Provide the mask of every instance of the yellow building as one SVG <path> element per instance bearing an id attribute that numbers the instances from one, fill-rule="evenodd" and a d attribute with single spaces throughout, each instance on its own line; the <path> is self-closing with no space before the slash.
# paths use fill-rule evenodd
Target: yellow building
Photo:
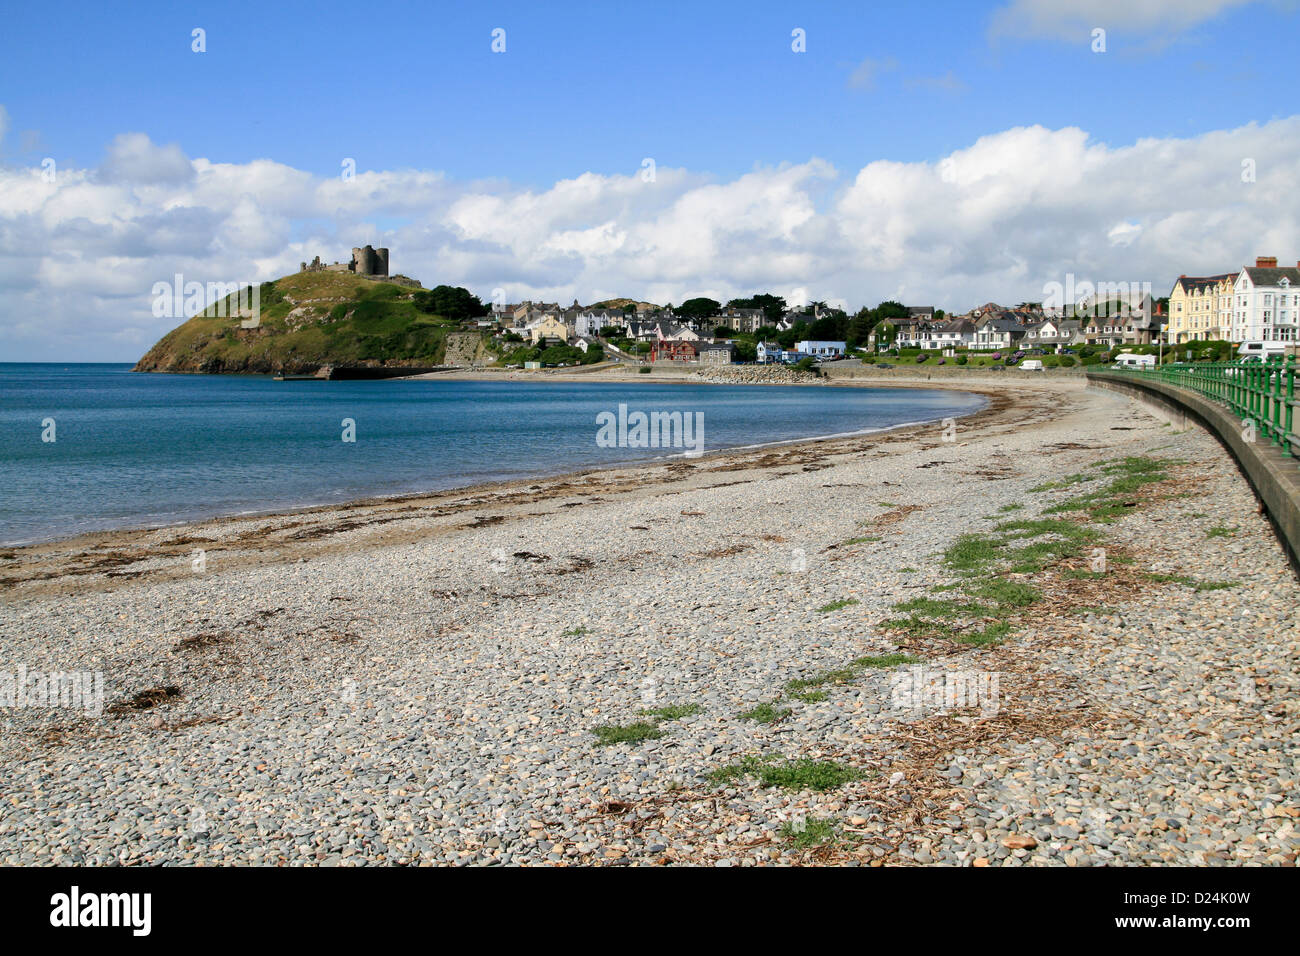
<path id="1" fill-rule="evenodd" d="M 1204 340 L 1229 338 L 1232 327 L 1232 306 L 1233 286 L 1238 274 L 1232 273 L 1203 277 L 1180 276 L 1169 295 L 1169 318 L 1166 335 L 1170 344 Z"/>
<path id="2" fill-rule="evenodd" d="M 528 324 L 527 329 L 531 343 L 536 345 L 547 340 L 558 340 L 561 344 L 567 341 L 569 334 L 568 326 L 558 316 L 552 313 L 548 313 Z"/>

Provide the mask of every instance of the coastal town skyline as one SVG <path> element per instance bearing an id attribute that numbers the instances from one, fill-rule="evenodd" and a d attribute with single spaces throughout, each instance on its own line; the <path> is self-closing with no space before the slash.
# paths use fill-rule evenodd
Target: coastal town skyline
<path id="1" fill-rule="evenodd" d="M 6 81 L 0 105 L 0 221 L 7 247 L 0 283 L 0 348 L 15 361 L 135 360 L 170 326 L 150 313 L 150 288 L 178 273 L 207 282 L 272 281 L 318 255 L 336 259 L 357 242 L 395 249 L 394 272 L 469 289 L 485 300 L 593 303 L 623 296 L 664 304 L 702 295 L 724 301 L 764 291 L 854 309 L 887 300 L 924 303 L 957 314 L 979 303 L 1035 301 L 1070 274 L 1096 282 L 1150 282 L 1153 296 L 1167 296 L 1178 277 L 1222 274 L 1274 254 L 1284 263 L 1300 258 L 1300 214 L 1289 198 L 1300 167 L 1300 119 L 1291 108 L 1297 82 L 1288 71 L 1245 65 L 1250 36 L 1295 19 L 1294 3 L 1043 4 L 1020 0 L 978 8 L 949 3 L 924 23 L 901 8 L 884 21 L 839 5 L 806 18 L 778 6 L 760 6 L 742 27 L 712 9 L 673 22 L 672 69 L 662 67 L 666 26 L 593 13 L 546 19 L 514 6 L 477 17 L 412 12 L 412 36 L 437 35 L 441 59 L 406 61 L 409 41 L 390 38 L 387 56 L 416 71 L 386 82 L 378 57 L 353 41 L 392 28 L 382 16 L 326 19 L 315 25 L 312 54 L 328 64 L 346 53 L 352 68 L 336 73 L 292 49 L 283 54 L 303 69 L 291 89 L 268 81 L 247 99 L 231 98 L 230 76 L 251 87 L 265 68 L 257 26 L 273 34 L 291 15 L 242 7 L 191 24 L 172 12 L 121 23 L 103 17 L 97 43 L 76 38 L 61 55 L 105 76 L 100 90 L 81 89 L 63 69 L 24 72 L 27 57 L 57 18 L 25 13 L 0 44 Z M 569 50 L 605 43 L 636 68 L 602 72 L 602 84 L 581 83 L 582 70 L 546 68 Z M 175 88 L 141 97 L 142 65 L 106 66 L 143 44 Z M 594 117 L 587 131 L 548 124 L 545 97 L 571 96 Z M 370 66 L 374 79 L 363 96 L 343 79 Z M 705 85 L 719 94 L 706 106 L 687 95 Z M 737 62 L 749 66 L 750 84 L 730 78 Z M 360 108 L 361 126 L 330 119 Z M 1068 85 L 1086 84 L 1089 96 L 1061 96 Z M 456 137 L 430 135 L 426 121 Z"/>

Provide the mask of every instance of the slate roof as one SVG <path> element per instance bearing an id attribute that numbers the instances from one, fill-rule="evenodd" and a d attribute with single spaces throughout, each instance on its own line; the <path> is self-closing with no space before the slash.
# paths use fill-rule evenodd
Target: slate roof
<path id="1" fill-rule="evenodd" d="M 1300 286 L 1300 268 L 1294 267 L 1276 267 L 1272 268 L 1246 267 L 1245 271 L 1253 284 L 1257 286 L 1277 286 L 1283 277 L 1287 278 L 1292 287 Z"/>
<path id="2" fill-rule="evenodd" d="M 1211 276 L 1203 276 L 1199 277 L 1189 276 L 1180 277 L 1175 284 L 1175 289 L 1180 285 L 1188 292 L 1195 290 L 1202 291 L 1206 288 L 1215 285 L 1223 280 L 1236 278 L 1238 272 Z"/>

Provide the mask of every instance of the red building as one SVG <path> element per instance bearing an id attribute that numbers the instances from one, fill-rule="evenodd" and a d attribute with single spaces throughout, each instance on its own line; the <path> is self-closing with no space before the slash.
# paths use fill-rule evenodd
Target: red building
<path id="1" fill-rule="evenodd" d="M 678 341 L 660 340 L 652 343 L 650 358 L 651 362 L 667 361 L 672 362 L 693 362 L 697 360 L 697 351 L 695 343 L 688 341 Z"/>

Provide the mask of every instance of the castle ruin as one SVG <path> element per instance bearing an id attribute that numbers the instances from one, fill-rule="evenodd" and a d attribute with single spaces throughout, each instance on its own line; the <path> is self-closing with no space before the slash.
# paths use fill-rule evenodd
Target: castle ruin
<path id="1" fill-rule="evenodd" d="M 300 272 L 348 272 L 367 277 L 389 277 L 389 248 L 374 249 L 371 245 L 352 248 L 352 260 L 348 263 L 334 263 L 329 265 L 322 263 L 318 255 L 309 263 L 303 261 L 300 265 Z"/>

